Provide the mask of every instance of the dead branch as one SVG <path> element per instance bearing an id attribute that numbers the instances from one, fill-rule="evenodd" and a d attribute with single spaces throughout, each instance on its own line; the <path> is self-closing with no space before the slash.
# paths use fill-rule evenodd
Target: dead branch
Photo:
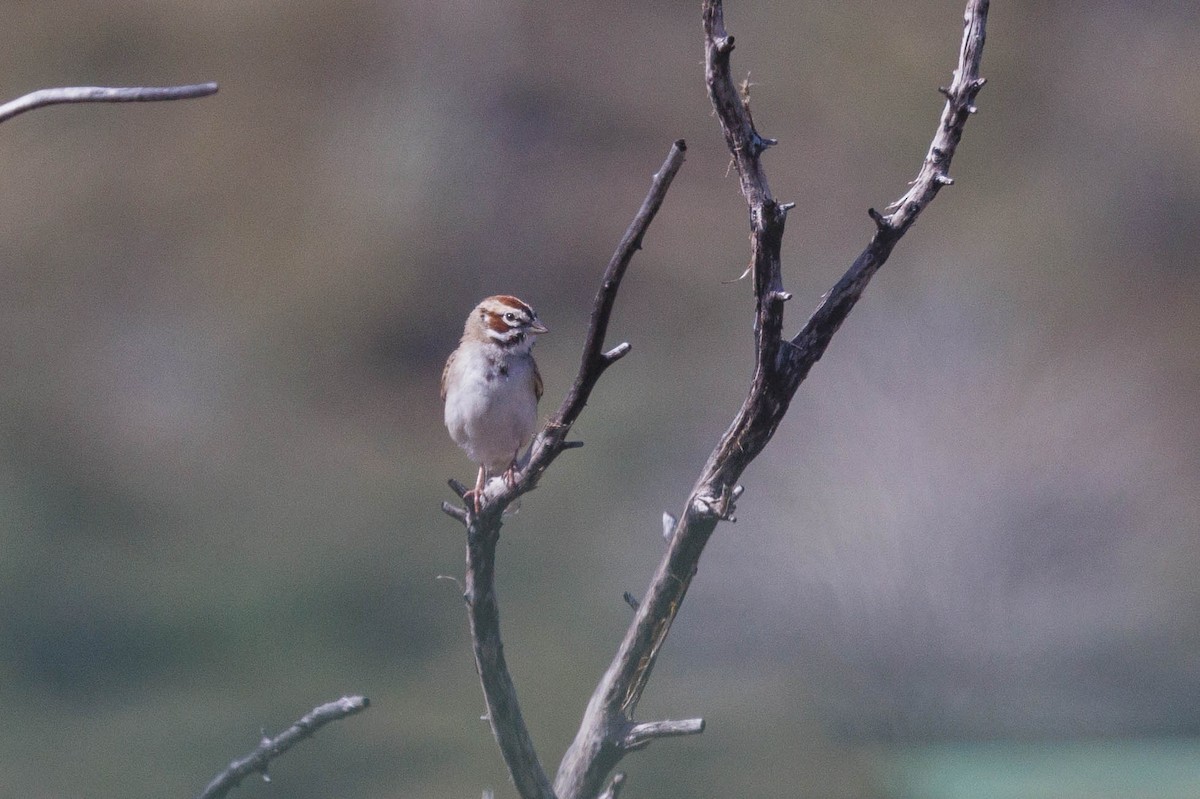
<path id="1" fill-rule="evenodd" d="M 783 308 L 790 295 L 782 289 L 780 247 L 789 204 L 779 204 L 772 195 L 761 161 L 762 153 L 776 141 L 758 134 L 743 96 L 734 84 L 729 63 L 735 40 L 725 30 L 721 0 L 704 0 L 705 79 L 749 209 L 755 312 L 755 369 L 745 401 L 707 461 L 669 538 L 668 548 L 611 663 L 592 696 L 574 742 L 564 756 L 554 786 L 560 799 L 581 799 L 598 795 L 607 776 L 628 749 L 624 738 L 659 653 L 694 575 L 707 541 L 720 520 L 731 519 L 742 488 L 736 480 L 772 437 L 798 388 L 870 280 L 921 211 L 947 182 L 946 173 L 982 80 L 978 75 L 988 6 L 987 0 L 969 0 L 963 41 L 954 82 L 946 92 L 947 106 L 916 182 L 888 218 L 873 213 L 877 230 L 869 245 L 794 340 L 782 338 Z"/>
<path id="2" fill-rule="evenodd" d="M 631 349 L 626 342 L 604 352 L 604 340 L 616 295 L 625 272 L 684 160 L 686 145 L 682 140 L 675 142 L 660 170 L 654 175 L 650 191 L 611 258 L 595 299 L 578 375 L 561 406 L 533 442 L 526 461 L 511 488 L 502 480 L 492 481 L 479 514 L 470 513 L 466 508 L 443 504 L 443 510 L 467 526 L 465 596 L 476 664 L 488 709 L 488 719 L 516 787 L 524 799 L 553 799 L 554 793 L 531 740 L 504 657 L 494 581 L 495 557 L 504 508 L 523 493 L 533 490 L 540 476 L 559 454 L 578 445 L 565 439 L 603 372 Z M 451 486 L 461 498 L 466 488 L 451 480 Z"/>
<path id="3" fill-rule="evenodd" d="M 917 176 L 907 193 L 887 207 L 892 211 L 884 216 L 872 208 L 868 213 L 875 222 L 876 230 L 870 242 L 847 272 L 825 296 L 806 324 L 791 341 L 788 370 L 800 380 L 821 356 L 832 337 L 862 294 L 870 280 L 887 259 L 892 249 L 942 187 L 954 183 L 947 173 L 968 119 L 976 112 L 975 97 L 986 82 L 979 73 L 985 37 L 989 0 L 970 0 L 966 6 L 963 35 L 958 62 L 950 87 L 940 89 L 946 101 L 938 126 Z"/>
<path id="4" fill-rule="evenodd" d="M 0 105 L 0 124 L 24 112 L 51 105 L 97 102 L 111 103 L 164 101 L 197 98 L 215 94 L 218 90 L 218 84 L 214 82 L 198 84 L 163 87 L 67 87 L 43 89 L 35 91 Z"/>
<path id="5" fill-rule="evenodd" d="M 503 509 L 518 496 L 532 489 L 549 464 L 570 444 L 565 438 L 604 369 L 628 351 L 627 343 L 603 353 L 603 341 L 620 279 L 682 158 L 682 141 L 676 146 L 606 272 L 595 305 L 578 377 L 558 413 L 536 438 L 513 488 L 494 480 L 480 514 L 446 504 L 445 511 L 467 525 L 467 601 L 476 658 L 494 732 L 523 799 L 582 799 L 618 795 L 625 776 L 607 777 L 623 756 L 659 737 L 698 733 L 704 728 L 701 718 L 679 722 L 634 722 L 634 713 L 711 534 L 720 521 L 730 520 L 743 489 L 736 481 L 773 436 L 798 388 L 891 250 L 942 186 L 949 185 L 948 168 L 983 80 L 978 74 L 988 8 L 988 0 L 968 0 L 964 36 L 953 84 L 943 91 L 948 103 L 913 187 L 885 215 L 870 211 L 876 229 L 868 246 L 828 294 L 803 328 L 790 341 L 782 336 L 784 303 L 791 297 L 781 286 L 781 245 L 789 204 L 774 200 L 760 157 L 775 141 L 757 132 L 744 96 L 733 83 L 730 61 L 735 39 L 726 32 L 721 0 L 705 0 L 703 7 L 706 83 L 749 209 L 754 301 L 755 367 L 746 398 L 707 461 L 679 516 L 663 514 L 667 549 L 644 596 L 637 602 L 632 622 L 588 704 L 576 737 L 563 758 L 551 789 L 526 730 L 503 657 L 494 591 L 494 559 Z"/>
<path id="6" fill-rule="evenodd" d="M 369 700 L 362 696 L 347 696 L 336 701 L 320 705 L 307 713 L 281 733 L 273 738 L 264 735 L 257 748 L 244 757 L 231 762 L 228 767 L 218 774 L 199 795 L 197 799 L 222 799 L 247 776 L 256 773 L 266 775 L 269 763 L 297 743 L 311 736 L 324 725 L 360 712 L 369 706 Z"/>

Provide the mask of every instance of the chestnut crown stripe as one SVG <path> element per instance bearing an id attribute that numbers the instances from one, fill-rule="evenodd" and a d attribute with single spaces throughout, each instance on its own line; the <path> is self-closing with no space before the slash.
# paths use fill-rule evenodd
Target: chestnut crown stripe
<path id="1" fill-rule="evenodd" d="M 531 318 L 535 315 L 533 309 L 517 297 L 509 295 L 495 295 L 492 299 L 499 303 L 510 307 L 515 310 L 519 310 L 524 311 Z"/>

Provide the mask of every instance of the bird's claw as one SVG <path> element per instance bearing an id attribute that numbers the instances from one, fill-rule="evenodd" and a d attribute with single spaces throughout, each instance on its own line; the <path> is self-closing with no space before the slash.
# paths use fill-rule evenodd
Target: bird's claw
<path id="1" fill-rule="evenodd" d="M 516 477 L 517 467 L 515 463 L 507 469 L 503 474 L 503 476 L 506 486 L 511 489 L 516 487 Z"/>

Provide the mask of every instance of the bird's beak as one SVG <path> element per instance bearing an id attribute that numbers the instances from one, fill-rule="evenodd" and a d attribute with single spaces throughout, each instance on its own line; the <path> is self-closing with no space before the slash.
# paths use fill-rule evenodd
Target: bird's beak
<path id="1" fill-rule="evenodd" d="M 541 334 L 549 332 L 548 328 L 543 325 L 538 319 L 534 318 L 529 327 L 528 332 L 535 334 Z"/>

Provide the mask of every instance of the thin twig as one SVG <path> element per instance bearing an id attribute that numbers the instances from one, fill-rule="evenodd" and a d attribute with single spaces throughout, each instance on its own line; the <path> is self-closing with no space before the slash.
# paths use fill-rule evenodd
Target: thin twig
<path id="1" fill-rule="evenodd" d="M 214 94 L 218 91 L 218 85 L 216 82 L 164 87 L 67 87 L 43 89 L 35 91 L 0 105 L 0 124 L 24 112 L 51 105 L 96 102 L 110 103 L 163 101 L 198 98 Z"/>
<path id="2" fill-rule="evenodd" d="M 697 568 L 706 543 L 719 522 L 733 519 L 734 506 L 742 491 L 736 480 L 771 439 L 798 388 L 866 284 L 919 213 L 946 181 L 946 170 L 982 80 L 977 76 L 988 5 L 986 0 L 969 0 L 966 13 L 966 31 L 955 80 L 947 93 L 947 108 L 918 180 L 889 217 L 874 214 L 878 228 L 871 243 L 801 333 L 792 342 L 782 338 L 783 308 L 790 295 L 781 288 L 781 248 L 784 225 L 791 204 L 780 204 L 773 198 L 759 157 L 774 141 L 757 132 L 744 98 L 733 82 L 730 61 L 735 41 L 725 30 L 721 0 L 705 0 L 703 7 L 707 85 L 750 212 L 751 258 L 755 305 L 755 367 L 746 399 L 710 456 L 668 538 L 668 546 L 614 658 L 591 697 L 575 739 L 564 756 L 556 776 L 555 789 L 560 799 L 582 799 L 600 794 L 609 773 L 630 747 L 622 732 L 631 729 L 633 713 Z"/>
<path id="3" fill-rule="evenodd" d="M 257 748 L 245 757 L 232 761 L 227 768 L 217 775 L 199 795 L 197 799 L 219 799 L 225 796 L 247 776 L 256 773 L 266 774 L 269 762 L 283 753 L 297 743 L 311 736 L 324 725 L 360 712 L 369 706 L 369 700 L 362 696 L 348 696 L 336 701 L 321 705 L 311 710 L 274 738 L 263 737 Z"/>
<path id="4" fill-rule="evenodd" d="M 520 709 L 516 693 L 503 652 L 494 580 L 495 556 L 504 508 L 520 495 L 534 489 L 539 476 L 561 452 L 576 445 L 565 439 L 603 372 L 629 349 L 626 344 L 604 353 L 604 339 L 615 298 L 623 276 L 683 162 L 686 146 L 680 139 L 672 147 L 661 169 L 653 178 L 649 193 L 610 260 L 595 301 L 579 372 L 560 408 L 534 440 L 527 461 L 511 487 L 504 481 L 492 481 L 501 486 L 497 493 L 487 494 L 479 514 L 462 509 L 461 517 L 448 505 L 442 509 L 467 525 L 466 569 L 464 597 L 467 607 L 474 654 L 488 711 L 488 719 L 515 786 L 524 799 L 554 799 L 554 791 L 539 760 Z"/>

